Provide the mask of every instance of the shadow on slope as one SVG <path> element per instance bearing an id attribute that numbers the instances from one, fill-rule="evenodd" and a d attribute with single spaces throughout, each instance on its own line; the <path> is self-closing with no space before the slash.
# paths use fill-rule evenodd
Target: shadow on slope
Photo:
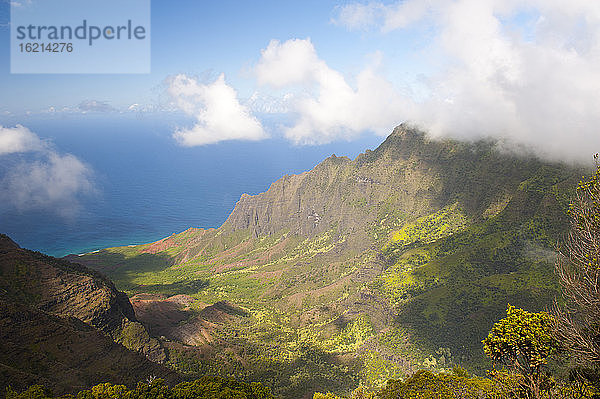
<path id="1" fill-rule="evenodd" d="M 520 185 L 512 199 L 498 215 L 486 221 L 475 224 L 463 231 L 416 249 L 410 248 L 406 251 L 393 254 L 388 260 L 392 265 L 385 275 L 375 283 L 376 287 L 399 303 L 400 312 L 397 322 L 410 330 L 413 340 L 431 353 L 447 348 L 451 352 L 452 360 L 481 373 L 488 366 L 484 359 L 481 342 L 491 327 L 504 313 L 507 303 L 533 311 L 545 310 L 559 292 L 553 273 L 553 246 L 566 231 L 566 211 L 557 194 L 557 185 L 570 186 L 569 180 L 555 183 L 550 170 L 550 178 L 535 176 Z M 545 182 L 535 186 L 532 182 Z"/>

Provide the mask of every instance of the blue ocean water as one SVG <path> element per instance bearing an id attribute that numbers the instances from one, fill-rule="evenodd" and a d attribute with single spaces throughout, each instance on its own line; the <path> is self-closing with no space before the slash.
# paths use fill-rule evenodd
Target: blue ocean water
<path id="1" fill-rule="evenodd" d="M 1 121 L 0 125 L 9 126 L 19 122 L 44 139 L 49 139 L 59 153 L 71 153 L 93 168 L 96 193 L 81 199 L 81 208 L 70 217 L 61 216 L 49 210 L 25 211 L 19 212 L 13 209 L 0 211 L 0 232 L 7 234 L 23 247 L 57 256 L 87 252 L 107 247 L 151 242 L 191 227 L 217 227 L 224 222 L 242 193 L 255 194 L 267 190 L 271 183 L 286 174 L 300 173 L 310 169 L 332 153 L 353 158 L 368 148 L 374 148 L 384 139 L 370 136 L 351 142 L 339 142 L 321 146 L 295 146 L 282 138 L 273 138 L 258 142 L 224 142 L 206 146 L 190 148 L 181 147 L 171 137 L 174 127 L 190 123 L 174 117 L 118 115 L 61 116 L 32 117 L 17 121 Z"/>

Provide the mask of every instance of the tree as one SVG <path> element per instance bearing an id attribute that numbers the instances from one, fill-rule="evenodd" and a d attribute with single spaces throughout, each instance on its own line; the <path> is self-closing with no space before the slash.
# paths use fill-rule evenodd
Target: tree
<path id="1" fill-rule="evenodd" d="M 494 381 L 476 376 L 471 376 L 463 369 L 456 367 L 450 373 L 442 372 L 434 372 L 427 370 L 420 370 L 415 373 L 403 381 L 397 380 L 389 380 L 384 388 L 378 392 L 379 399 L 411 399 L 415 398 L 424 399 L 493 399 L 506 398 L 501 387 L 497 386 Z"/>
<path id="2" fill-rule="evenodd" d="M 579 183 L 569 209 L 570 223 L 570 233 L 559 252 L 555 268 L 561 286 L 563 303 L 554 305 L 554 311 L 557 322 L 557 334 L 563 345 L 569 352 L 574 367 L 585 369 L 598 370 L 600 363 L 600 165 L 596 154 L 596 172 L 592 177 Z"/>
<path id="3" fill-rule="evenodd" d="M 508 304 L 507 317 L 495 323 L 487 338 L 483 340 L 485 354 L 491 358 L 495 365 L 501 365 L 514 375 L 518 377 L 516 381 L 519 390 L 524 396 L 534 398 L 541 398 L 544 393 L 548 391 L 551 380 L 548 371 L 548 360 L 558 352 L 558 342 L 554 334 L 554 326 L 555 322 L 552 316 L 546 312 L 531 313 Z"/>
<path id="4" fill-rule="evenodd" d="M 7 388 L 6 395 L 6 399 L 51 399 L 52 397 L 51 392 L 42 386 L 40 385 L 33 385 L 23 392 L 19 393 L 15 392 L 11 387 Z"/>

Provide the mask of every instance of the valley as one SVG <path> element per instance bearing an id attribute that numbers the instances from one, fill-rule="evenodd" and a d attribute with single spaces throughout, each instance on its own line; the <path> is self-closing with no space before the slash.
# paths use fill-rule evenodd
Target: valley
<path id="1" fill-rule="evenodd" d="M 151 244 L 112 248 L 66 259 L 102 272 L 130 297 L 137 318 L 165 348 L 166 364 L 185 376 L 230 375 L 244 381 L 259 381 L 285 398 L 311 397 L 313 391 L 331 391 L 346 395 L 359 385 L 374 389 L 382 387 L 389 378 L 405 378 L 418 369 L 447 370 L 458 364 L 480 375 L 490 366 L 480 344 L 494 322 L 503 316 L 507 303 L 533 311 L 545 310 L 559 291 L 553 271 L 556 244 L 568 230 L 566 208 L 583 170 L 542 161 L 531 155 L 506 152 L 493 141 L 460 142 L 448 139 L 433 139 L 408 125 L 401 125 L 375 151 L 368 150 L 353 160 L 333 155 L 306 173 L 279 178 L 266 192 L 254 196 L 242 195 L 226 222 L 217 229 L 192 228 Z"/>

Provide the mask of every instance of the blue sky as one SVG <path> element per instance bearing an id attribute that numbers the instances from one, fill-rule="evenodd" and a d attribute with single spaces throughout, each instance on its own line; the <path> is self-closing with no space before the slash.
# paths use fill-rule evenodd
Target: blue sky
<path id="1" fill-rule="evenodd" d="M 504 150 L 533 152 L 542 158 L 589 165 L 593 154 L 600 151 L 600 1 L 583 0 L 478 0 L 238 1 L 151 0 L 151 72 L 146 74 L 10 74 L 10 7 L 33 7 L 39 1 L 55 5 L 59 0 L 0 0 L 0 206 L 10 207 L 9 212 L 49 211 L 65 216 L 81 205 L 80 200 L 101 191 L 95 179 L 102 173 L 89 163 L 90 152 L 76 153 L 62 140 L 53 141 L 42 128 L 46 119 L 55 131 L 71 131 L 82 120 L 92 126 L 121 126 L 112 137 L 116 149 L 135 134 L 146 131 L 142 122 L 159 121 L 173 154 L 188 154 L 240 146 L 267 149 L 278 146 L 315 146 L 314 154 L 326 148 L 364 149 L 365 143 L 379 142 L 403 121 L 417 126 L 431 136 L 469 140 L 492 136 Z M 142 147 L 132 146 L 129 150 L 133 158 Z M 138 172 L 151 174 L 152 165 Z M 85 0 L 105 4 L 113 0 Z M 99 134 L 89 127 L 83 134 Z"/>
<path id="2" fill-rule="evenodd" d="M 11 115 L 11 122 L 28 111 L 36 113 L 52 107 L 70 112 L 123 111 L 133 104 L 149 112 L 181 112 L 193 121 L 174 130 L 172 137 L 184 146 L 206 145 L 225 140 L 263 140 L 273 136 L 284 137 L 298 145 L 317 145 L 374 134 L 384 136 L 403 121 L 418 125 L 432 135 L 468 138 L 491 136 L 534 151 L 545 157 L 576 161 L 589 158 L 589 148 L 600 147 L 596 126 L 600 123 L 600 4 L 592 1 L 527 0 L 280 1 L 152 1 L 151 41 L 151 73 L 138 75 L 101 74 L 23 75 L 9 74 L 9 0 L 1 0 L 0 15 L 0 115 Z M 265 123 L 264 114 L 281 123 Z M 36 0 L 13 0 L 25 4 Z M 10 127 L 7 118 L 0 123 Z"/>
<path id="3" fill-rule="evenodd" d="M 255 89 L 250 70 L 260 57 L 260 52 L 273 38 L 282 41 L 298 38 L 303 39 L 310 38 L 318 51 L 332 68 L 356 73 L 363 67 L 373 53 L 383 51 L 390 63 L 401 65 L 403 71 L 415 72 L 415 63 L 397 62 L 409 58 L 420 40 L 404 33 L 395 40 L 382 40 L 382 35 L 377 32 L 351 32 L 332 23 L 340 3 L 335 1 L 314 1 L 292 2 L 270 1 L 246 2 L 229 0 L 219 2 L 180 0 L 176 2 L 152 1 L 152 61 L 150 74 L 74 75 L 10 75 L 9 44 L 9 1 L 2 1 L 0 12 L 0 50 L 2 54 L 0 69 L 0 111 L 16 112 L 41 109 L 51 106 L 69 106 L 88 100 L 106 101 L 115 106 L 127 106 L 134 103 L 156 103 L 164 79 L 168 76 L 180 73 L 198 76 L 225 74 L 228 82 L 238 90 L 241 97 L 249 97 Z M 395 69 L 391 74 L 399 75 Z"/>

